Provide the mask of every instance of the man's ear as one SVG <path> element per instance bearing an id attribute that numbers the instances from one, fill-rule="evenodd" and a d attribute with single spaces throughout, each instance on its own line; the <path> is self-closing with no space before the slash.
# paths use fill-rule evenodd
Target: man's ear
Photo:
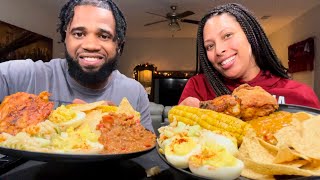
<path id="1" fill-rule="evenodd" d="M 123 41 L 121 42 L 119 42 L 118 45 L 117 51 L 120 56 L 123 52 L 123 50 L 125 42 Z"/>

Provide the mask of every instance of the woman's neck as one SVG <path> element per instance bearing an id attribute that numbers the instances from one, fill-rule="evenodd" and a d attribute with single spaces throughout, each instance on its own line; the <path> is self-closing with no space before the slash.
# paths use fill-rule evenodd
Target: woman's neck
<path id="1" fill-rule="evenodd" d="M 260 71 L 260 69 L 257 65 L 255 66 L 248 71 L 247 71 L 246 75 L 241 78 L 241 81 L 248 82 L 255 78 L 259 73 Z"/>

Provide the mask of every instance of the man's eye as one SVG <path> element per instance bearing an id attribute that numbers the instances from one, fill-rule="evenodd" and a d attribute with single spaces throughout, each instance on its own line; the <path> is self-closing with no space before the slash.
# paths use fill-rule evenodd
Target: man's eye
<path id="1" fill-rule="evenodd" d="M 73 35 L 74 37 L 79 38 L 83 37 L 85 35 L 81 32 L 74 32 Z"/>
<path id="2" fill-rule="evenodd" d="M 101 39 L 108 40 L 112 38 L 112 36 L 108 34 L 101 34 L 100 37 Z"/>

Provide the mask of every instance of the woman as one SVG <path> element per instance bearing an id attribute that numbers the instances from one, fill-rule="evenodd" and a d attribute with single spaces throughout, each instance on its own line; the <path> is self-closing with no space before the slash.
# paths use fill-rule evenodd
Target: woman
<path id="1" fill-rule="evenodd" d="M 286 69 L 276 55 L 262 28 L 251 12 L 239 4 L 231 3 L 216 7 L 210 12 L 204 16 L 199 24 L 197 42 L 200 64 L 200 74 L 189 79 L 183 91 L 179 101 L 179 105 L 199 106 L 199 102 L 212 99 L 218 96 L 231 93 L 235 88 L 244 83 L 254 86 L 260 86 L 277 98 L 279 104 L 294 104 L 312 107 L 320 109 L 320 104 L 318 98 L 313 90 L 306 85 L 289 79 L 289 75 Z"/>

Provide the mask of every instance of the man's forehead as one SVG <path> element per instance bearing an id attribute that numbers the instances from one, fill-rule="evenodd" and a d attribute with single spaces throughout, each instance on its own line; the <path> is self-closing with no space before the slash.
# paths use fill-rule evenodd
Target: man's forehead
<path id="1" fill-rule="evenodd" d="M 115 24 L 116 24 L 114 16 L 111 10 L 90 5 L 79 5 L 74 8 L 74 15 L 69 24 L 69 26 L 82 26 L 84 27 L 89 26 L 94 24 L 96 25 L 103 26 L 100 28 L 109 27 L 109 28 L 113 27 L 115 31 Z"/>

